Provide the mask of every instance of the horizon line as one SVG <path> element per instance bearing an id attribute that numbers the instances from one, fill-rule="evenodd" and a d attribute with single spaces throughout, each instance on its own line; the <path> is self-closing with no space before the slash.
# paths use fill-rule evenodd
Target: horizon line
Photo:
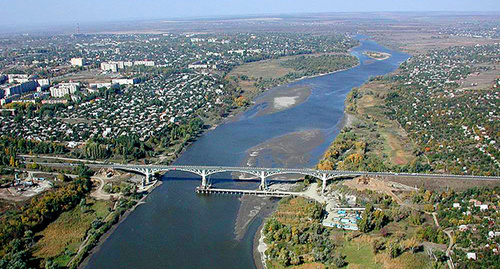
<path id="1" fill-rule="evenodd" d="M 165 20 L 180 21 L 184 20 L 188 21 L 201 20 L 209 20 L 234 18 L 257 17 L 262 17 L 300 15 L 336 14 L 377 14 L 392 13 L 396 14 L 427 13 L 470 14 L 479 14 L 490 13 L 494 14 L 496 13 L 500 15 L 500 10 L 485 11 L 483 10 L 461 11 L 447 11 L 443 10 L 423 11 L 413 11 L 401 10 L 399 11 L 338 11 L 316 12 L 295 12 L 273 13 L 250 13 L 210 15 L 198 16 L 160 17 L 134 17 L 118 19 L 82 21 L 75 20 L 71 20 L 55 22 L 25 23 L 14 23 L 0 24 L 0 27 L 15 26 L 21 27 L 40 26 L 64 26 L 75 23 L 85 25 L 89 25 L 105 23 L 122 22 L 145 21 L 156 21 Z"/>

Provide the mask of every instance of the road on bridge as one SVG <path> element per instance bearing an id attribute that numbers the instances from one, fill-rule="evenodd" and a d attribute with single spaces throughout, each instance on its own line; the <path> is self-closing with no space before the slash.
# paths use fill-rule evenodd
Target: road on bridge
<path id="1" fill-rule="evenodd" d="M 166 173 L 170 171 L 180 171 L 194 173 L 202 178 L 201 187 L 208 187 L 206 176 L 218 173 L 235 172 L 250 174 L 261 180 L 260 189 L 266 189 L 268 178 L 278 175 L 291 174 L 296 174 L 318 178 L 322 181 L 324 191 L 328 180 L 344 177 L 363 176 L 389 176 L 396 177 L 400 176 L 405 177 L 445 179 L 448 178 L 452 179 L 475 180 L 500 180 L 500 176 L 486 176 L 464 175 L 442 174 L 413 173 L 377 172 L 355 171 L 331 170 L 301 169 L 287 168 L 239 167 L 211 166 L 181 165 L 143 165 L 125 164 L 103 163 L 86 163 L 86 165 L 92 169 L 108 168 L 141 173 L 145 175 L 144 184 L 149 184 L 150 177 L 160 173 Z M 74 163 L 37 163 L 40 165 L 63 168 L 74 167 L 78 165 Z"/>

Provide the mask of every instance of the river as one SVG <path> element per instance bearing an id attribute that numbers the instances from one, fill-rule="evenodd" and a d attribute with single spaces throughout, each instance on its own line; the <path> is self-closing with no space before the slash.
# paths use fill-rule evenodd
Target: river
<path id="1" fill-rule="evenodd" d="M 87 268 L 205 268 L 235 269 L 255 268 L 252 250 L 253 238 L 261 220 L 257 219 L 251 223 L 245 235 L 239 241 L 235 236 L 235 220 L 241 203 L 238 197 L 221 195 L 215 196 L 200 196 L 195 194 L 195 187 L 200 184 L 200 179 L 181 172 L 172 172 L 162 178 L 164 184 L 155 189 L 147 198 L 145 204 L 141 205 L 124 220 L 88 261 Z M 344 112 L 344 100 L 350 90 L 363 84 L 371 77 L 386 74 L 395 70 L 409 55 L 389 50 L 360 36 L 361 45 L 352 49 L 352 54 L 360 59 L 360 65 L 351 69 L 323 76 L 304 79 L 284 86 L 274 88 L 269 91 L 286 91 L 289 87 L 306 86 L 311 89 L 311 94 L 303 103 L 285 110 L 270 114 L 257 115 L 262 106 L 257 106 L 248 110 L 234 120 L 227 121 L 201 137 L 187 149 L 177 161 L 177 164 L 228 166 L 239 166 L 248 156 L 248 150 L 271 139 L 291 133 L 312 130 L 320 130 L 322 135 L 321 143 L 308 150 L 305 166 L 313 167 L 340 130 Z M 258 182 L 245 182 L 228 180 L 232 175 L 222 174 L 210 179 L 215 186 L 222 188 L 254 188 L 258 186 Z M 374 60 L 362 54 L 366 50 L 389 53 L 393 56 L 385 60 Z M 269 155 L 271 165 L 277 165 Z"/>

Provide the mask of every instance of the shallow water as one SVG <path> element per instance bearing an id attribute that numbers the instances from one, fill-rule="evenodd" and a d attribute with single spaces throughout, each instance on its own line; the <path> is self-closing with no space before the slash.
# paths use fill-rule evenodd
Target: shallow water
<path id="1" fill-rule="evenodd" d="M 255 268 L 252 252 L 252 241 L 259 221 L 252 222 L 246 234 L 241 240 L 235 240 L 234 225 L 240 204 L 238 197 L 221 195 L 213 196 L 197 196 L 194 191 L 200 183 L 200 179 L 192 175 L 180 172 L 172 172 L 163 177 L 164 183 L 150 194 L 145 204 L 138 207 L 114 232 L 89 261 L 87 268 Z M 352 50 L 352 54 L 360 59 L 360 65 L 351 69 L 319 77 L 310 78 L 272 89 L 271 91 L 286 91 L 288 87 L 305 86 L 310 87 L 312 91 L 308 99 L 299 105 L 273 114 L 258 115 L 258 111 L 267 107 L 261 104 L 250 109 L 235 121 L 225 123 L 200 138 L 187 149 L 178 160 L 177 164 L 228 166 L 238 166 L 248 155 L 248 150 L 253 147 L 275 137 L 294 132 L 320 129 L 326 138 L 324 142 L 309 152 L 308 166 L 313 167 L 340 130 L 339 124 L 343 117 L 344 103 L 345 97 L 352 88 L 360 86 L 371 77 L 390 73 L 409 57 L 407 54 L 391 51 L 371 41 L 362 39 L 362 44 Z M 231 174 L 220 174 L 210 178 L 213 185 L 222 188 L 256 188 L 257 182 L 230 181 Z M 366 50 L 391 53 L 392 57 L 382 61 L 374 61 L 362 53 Z"/>

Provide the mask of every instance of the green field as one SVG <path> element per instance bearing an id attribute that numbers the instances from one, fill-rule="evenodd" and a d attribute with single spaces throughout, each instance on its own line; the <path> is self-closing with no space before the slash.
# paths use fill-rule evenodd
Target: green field
<path id="1" fill-rule="evenodd" d="M 351 241 L 346 243 L 340 250 L 342 254 L 346 255 L 346 260 L 348 264 L 347 268 L 382 268 L 380 264 L 375 263 L 375 255 L 372 250 L 371 244 L 366 242 L 355 242 Z"/>
<path id="2" fill-rule="evenodd" d="M 45 229 L 35 236 L 40 238 L 35 245 L 33 255 L 37 258 L 45 259 L 50 258 L 55 258 L 54 261 L 60 265 L 64 266 L 69 261 L 71 257 L 78 249 L 86 234 L 86 231 L 90 228 L 92 221 L 98 218 L 104 219 L 109 214 L 110 202 L 104 201 L 87 200 L 87 204 L 83 208 L 80 204 L 72 210 L 63 213 Z"/>

